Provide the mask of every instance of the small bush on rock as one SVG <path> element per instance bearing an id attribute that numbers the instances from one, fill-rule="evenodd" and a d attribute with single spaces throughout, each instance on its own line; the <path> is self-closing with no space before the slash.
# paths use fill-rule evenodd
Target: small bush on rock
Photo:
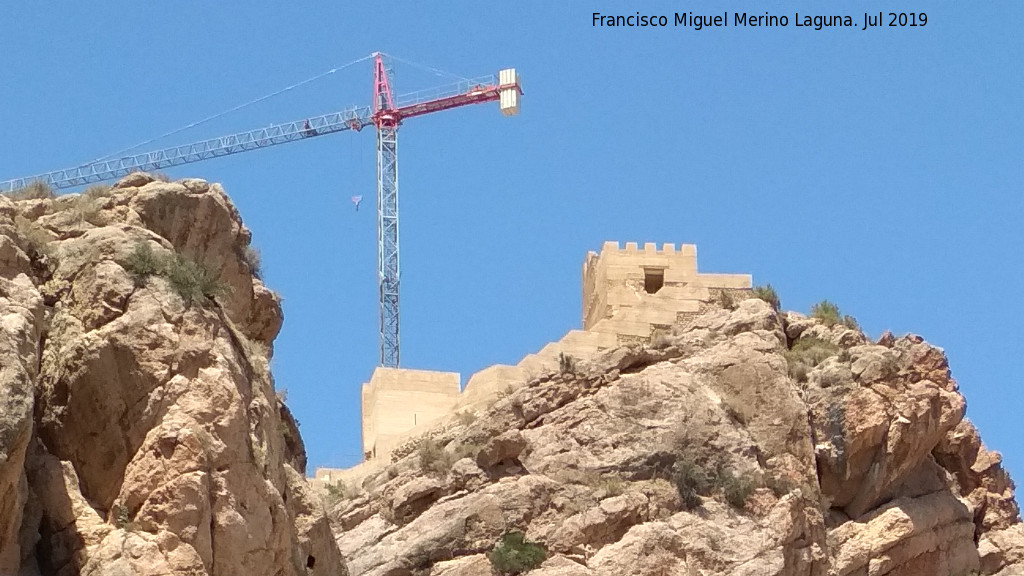
<path id="1" fill-rule="evenodd" d="M 504 535 L 496 547 L 486 555 L 495 571 L 502 575 L 519 575 L 537 567 L 547 558 L 547 551 L 542 545 L 526 541 L 524 533 L 517 531 L 513 531 Z"/>
<path id="2" fill-rule="evenodd" d="M 263 276 L 262 271 L 262 260 L 259 250 L 251 246 L 245 246 L 242 255 L 242 259 L 249 268 L 253 276 L 262 280 Z"/>
<path id="3" fill-rule="evenodd" d="M 709 495 L 711 486 L 709 475 L 705 468 L 690 457 L 685 456 L 676 462 L 672 469 L 671 480 L 675 486 L 683 504 L 684 510 L 694 510 L 702 505 L 701 495 Z"/>
<path id="4" fill-rule="evenodd" d="M 606 495 L 610 497 L 619 495 L 623 493 L 626 485 L 626 482 L 617 474 L 613 474 L 603 475 L 599 482 L 599 488 L 604 491 Z"/>
<path id="5" fill-rule="evenodd" d="M 703 503 L 701 496 L 711 496 L 719 491 L 729 504 L 737 508 L 743 508 L 747 499 L 759 484 L 752 475 L 737 475 L 720 460 L 717 464 L 702 464 L 685 455 L 673 467 L 671 479 L 679 494 L 685 511 L 699 508 Z"/>
<path id="6" fill-rule="evenodd" d="M 841 351 L 840 347 L 827 341 L 812 337 L 805 337 L 797 340 L 793 345 L 790 351 L 800 355 L 801 359 L 807 361 L 812 367 L 829 357 L 837 354 Z"/>
<path id="7" fill-rule="evenodd" d="M 472 423 L 476 421 L 477 417 L 476 413 L 471 410 L 467 409 L 456 413 L 455 418 L 460 425 L 467 426 L 471 425 Z"/>
<path id="8" fill-rule="evenodd" d="M 26 247 L 30 257 L 52 256 L 54 252 L 51 243 L 51 239 L 49 235 L 41 226 L 19 214 L 14 216 L 14 220 L 15 227 L 19 235 L 24 238 L 27 245 Z"/>
<path id="9" fill-rule="evenodd" d="M 456 459 L 443 448 L 437 441 L 432 438 L 425 438 L 419 444 L 417 452 L 421 469 L 425 474 L 440 477 L 445 477 L 449 472 Z"/>
<path id="10" fill-rule="evenodd" d="M 807 382 L 809 373 L 809 368 L 804 364 L 790 362 L 788 372 L 790 377 L 794 379 L 796 382 L 801 383 Z"/>
<path id="11" fill-rule="evenodd" d="M 151 275 L 159 275 L 165 277 L 174 291 L 179 295 L 186 304 L 201 303 L 208 298 L 224 295 L 227 291 L 227 287 L 214 272 L 200 263 L 179 254 L 163 257 L 154 253 L 150 244 L 143 241 L 137 243 L 129 254 L 121 264 L 133 277 L 137 286 L 141 286 Z"/>
<path id="12" fill-rule="evenodd" d="M 719 305 L 723 308 L 728 310 L 732 310 L 736 309 L 737 305 L 736 301 L 732 293 L 726 290 L 719 291 L 718 298 L 717 298 Z"/>
<path id="13" fill-rule="evenodd" d="M 56 193 L 51 185 L 42 181 L 34 181 L 21 188 L 12 191 L 5 194 L 10 198 L 14 200 L 41 199 L 51 199 L 56 197 Z"/>
<path id="14" fill-rule="evenodd" d="M 161 273 L 161 264 L 160 260 L 154 253 L 150 244 L 143 241 L 135 244 L 132 251 L 124 261 L 123 266 L 133 277 L 137 286 L 142 285 L 149 276 Z"/>
<path id="15" fill-rule="evenodd" d="M 559 361 L 560 373 L 565 374 L 574 374 L 576 368 L 575 361 L 573 357 L 564 353 L 559 353 Z"/>
<path id="16" fill-rule="evenodd" d="M 108 197 L 112 194 L 112 189 L 109 185 L 97 184 L 98 185 L 93 185 L 85 189 L 81 196 L 83 196 L 95 199 Z"/>
<path id="17" fill-rule="evenodd" d="M 343 500 L 354 498 L 359 492 L 357 488 L 350 486 L 342 480 L 332 483 L 325 483 L 326 494 L 324 496 L 324 503 L 329 508 L 333 508 L 335 505 Z"/>
<path id="18" fill-rule="evenodd" d="M 805 337 L 797 340 L 793 343 L 792 348 L 783 352 L 788 364 L 789 376 L 798 382 L 806 382 L 809 371 L 827 358 L 841 353 L 840 347 L 827 341 L 812 337 Z"/>
<path id="19" fill-rule="evenodd" d="M 762 300 L 770 304 L 774 310 L 779 311 L 780 309 L 780 300 L 775 290 L 770 283 L 763 286 L 757 286 L 752 289 L 752 296 Z"/>
<path id="20" fill-rule="evenodd" d="M 227 290 L 226 287 L 212 271 L 200 263 L 174 253 L 164 264 L 164 274 L 175 292 L 188 304 L 194 303 L 225 294 Z"/>
<path id="21" fill-rule="evenodd" d="M 811 316 L 821 321 L 826 326 L 830 327 L 841 322 L 841 318 L 840 311 L 837 305 L 827 300 L 824 300 L 811 306 Z"/>
<path id="22" fill-rule="evenodd" d="M 100 207 L 97 199 L 82 193 L 77 198 L 72 206 L 71 211 L 73 218 L 76 223 L 82 223 L 86 222 L 98 226 L 103 226 L 106 222 L 100 215 Z"/>
<path id="23" fill-rule="evenodd" d="M 747 499 L 757 486 L 757 482 L 750 475 L 743 475 L 737 476 L 731 470 L 725 469 L 719 476 L 719 481 L 721 485 L 724 497 L 729 504 L 736 508 L 743 508 Z"/>

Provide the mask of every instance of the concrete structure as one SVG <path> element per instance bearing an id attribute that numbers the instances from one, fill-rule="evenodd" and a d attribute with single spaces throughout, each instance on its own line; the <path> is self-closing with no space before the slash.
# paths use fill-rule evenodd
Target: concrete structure
<path id="1" fill-rule="evenodd" d="M 515 365 L 493 365 L 471 376 L 460 395 L 458 374 L 377 367 L 369 383 L 362 387 L 362 427 L 365 462 L 356 469 L 342 470 L 319 469 L 315 476 L 322 482 L 351 481 L 387 463 L 395 450 L 404 451 L 402 444 L 463 410 L 473 411 L 489 404 L 500 393 L 523 385 L 535 376 L 559 369 L 559 357 L 563 354 L 579 361 L 603 350 L 632 342 L 649 342 L 655 332 L 685 321 L 725 293 L 737 293 L 751 289 L 751 276 L 743 274 L 705 274 L 697 271 L 696 246 L 665 244 L 660 248 L 650 242 L 641 248 L 635 243 L 627 243 L 623 249 L 617 242 L 605 242 L 600 253 L 590 252 L 585 259 L 582 272 L 582 330 L 571 330 L 558 341 L 549 343 L 534 354 L 528 354 Z"/>
<path id="2" fill-rule="evenodd" d="M 361 394 L 362 418 L 362 434 L 364 458 L 369 459 L 390 453 L 396 440 L 409 431 L 421 425 L 430 423 L 449 413 L 458 399 L 460 390 L 460 375 L 456 373 L 401 369 L 397 368 L 378 367 L 374 371 L 369 382 L 362 385 Z"/>

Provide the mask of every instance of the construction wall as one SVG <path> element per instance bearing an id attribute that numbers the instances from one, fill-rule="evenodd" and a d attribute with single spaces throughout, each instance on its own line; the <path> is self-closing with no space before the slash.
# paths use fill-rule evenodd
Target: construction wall
<path id="1" fill-rule="evenodd" d="M 364 457 L 369 458 L 389 454 L 397 439 L 414 428 L 431 422 L 449 413 L 459 398 L 461 376 L 457 373 L 379 367 L 374 370 L 370 381 L 362 385 L 362 428 Z"/>

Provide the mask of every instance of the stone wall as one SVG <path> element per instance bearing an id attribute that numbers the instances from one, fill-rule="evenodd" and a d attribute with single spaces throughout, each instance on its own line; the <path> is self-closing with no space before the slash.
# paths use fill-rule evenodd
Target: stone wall
<path id="1" fill-rule="evenodd" d="M 390 452 L 396 439 L 414 428 L 427 424 L 449 413 L 459 398 L 461 376 L 457 373 L 378 367 L 374 371 L 369 382 L 364 384 L 361 392 L 363 449 L 365 458 L 379 457 Z"/>

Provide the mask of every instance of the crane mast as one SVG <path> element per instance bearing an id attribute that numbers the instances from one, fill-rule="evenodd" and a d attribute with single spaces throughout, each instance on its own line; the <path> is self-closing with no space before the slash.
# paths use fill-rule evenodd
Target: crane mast
<path id="1" fill-rule="evenodd" d="M 400 359 L 399 340 L 399 290 L 400 284 L 397 151 L 397 134 L 400 117 L 396 115 L 387 71 L 380 54 L 376 54 L 374 60 L 374 82 L 375 88 L 373 121 L 377 129 L 377 251 L 379 303 L 380 366 L 397 367 Z"/>
<path id="2" fill-rule="evenodd" d="M 386 367 L 398 367 L 400 358 L 399 337 L 399 289 L 400 285 L 397 136 L 398 128 L 405 119 L 468 105 L 496 101 L 505 116 L 518 114 L 522 90 L 515 69 L 502 69 L 498 75 L 464 80 L 456 84 L 432 90 L 397 97 L 393 95 L 389 71 L 382 53 L 374 53 L 374 96 L 372 106 L 354 107 L 341 111 L 164 149 L 112 159 L 104 159 L 61 170 L 0 182 L 0 193 L 11 192 L 35 182 L 42 182 L 59 190 L 119 178 L 137 171 L 157 170 L 349 130 L 358 131 L 373 124 L 377 133 L 377 252 L 379 300 L 380 364 Z"/>

